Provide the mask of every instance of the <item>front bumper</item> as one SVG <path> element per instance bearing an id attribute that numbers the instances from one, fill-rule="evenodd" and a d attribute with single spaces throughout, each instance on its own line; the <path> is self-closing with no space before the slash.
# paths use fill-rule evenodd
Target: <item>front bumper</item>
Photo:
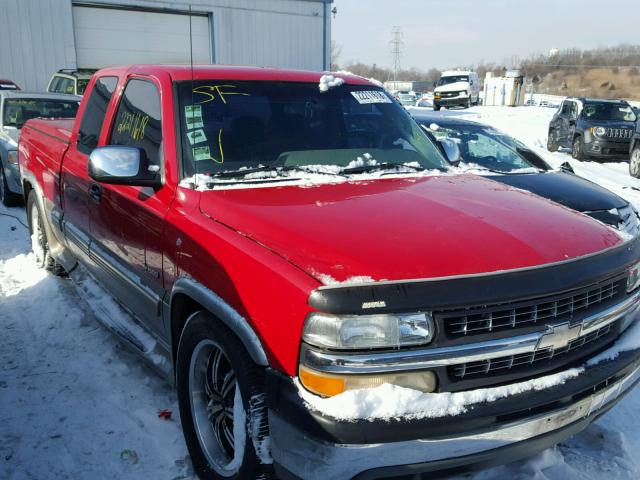
<path id="1" fill-rule="evenodd" d="M 457 106 L 466 106 L 469 102 L 469 96 L 463 97 L 444 97 L 436 100 L 435 97 L 432 104 L 446 107 Z"/>
<path id="2" fill-rule="evenodd" d="M 614 359 L 586 367 L 581 374 L 564 383 L 539 391 L 530 391 L 469 407 L 466 412 L 456 416 L 420 419 L 338 421 L 307 408 L 290 378 L 271 371 L 268 378 L 269 416 L 271 429 L 272 453 L 277 471 L 282 478 L 321 479 L 350 479 L 395 478 L 427 472 L 447 473 L 516 460 L 538 452 L 580 431 L 609 409 L 640 380 L 640 349 L 622 353 Z"/>
<path id="3" fill-rule="evenodd" d="M 601 158 L 623 158 L 628 159 L 630 154 L 629 152 L 630 148 L 630 140 L 626 141 L 613 141 L 595 138 L 591 142 L 585 142 L 585 154 L 592 157 Z"/>

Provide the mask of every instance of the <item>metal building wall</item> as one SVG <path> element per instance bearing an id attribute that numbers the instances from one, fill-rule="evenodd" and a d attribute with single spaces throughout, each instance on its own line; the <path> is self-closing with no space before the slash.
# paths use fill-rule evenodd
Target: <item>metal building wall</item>
<path id="1" fill-rule="evenodd" d="M 44 90 L 52 73 L 61 68 L 76 68 L 76 54 L 72 5 L 111 5 L 128 7 L 186 11 L 191 4 L 193 11 L 210 13 L 214 62 L 224 64 L 243 64 L 321 70 L 328 67 L 330 36 L 329 0 L 66 0 L 0 0 L 0 78 L 8 77 L 27 90 Z"/>
<path id="2" fill-rule="evenodd" d="M 8 78 L 16 82 L 25 90 L 44 90 L 52 73 L 61 68 L 74 68 L 76 60 L 70 0 L 0 0 L 0 78 Z"/>

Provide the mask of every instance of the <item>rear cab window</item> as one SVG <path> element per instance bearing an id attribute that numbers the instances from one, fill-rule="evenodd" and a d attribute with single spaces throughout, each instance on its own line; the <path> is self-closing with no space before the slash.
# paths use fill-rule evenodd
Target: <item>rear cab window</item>
<path id="1" fill-rule="evenodd" d="M 118 78 L 114 76 L 105 76 L 97 79 L 88 99 L 82 118 L 78 133 L 77 144 L 78 151 L 88 155 L 97 147 L 100 134 L 107 110 L 109 104 L 118 82 Z"/>
<path id="2" fill-rule="evenodd" d="M 162 138 L 161 107 L 159 90 L 152 81 L 134 78 L 127 83 L 119 103 L 111 130 L 108 144 L 126 146 L 138 148 L 149 166 L 156 166 L 160 168 L 162 163 Z"/>

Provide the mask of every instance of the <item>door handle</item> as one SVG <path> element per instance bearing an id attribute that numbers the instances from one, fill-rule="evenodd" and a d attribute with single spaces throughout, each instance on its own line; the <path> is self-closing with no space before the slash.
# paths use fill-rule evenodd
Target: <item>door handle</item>
<path id="1" fill-rule="evenodd" d="M 101 185 L 95 183 L 91 183 L 89 186 L 89 195 L 95 203 L 100 203 L 102 196 L 102 194 L 103 190 Z"/>

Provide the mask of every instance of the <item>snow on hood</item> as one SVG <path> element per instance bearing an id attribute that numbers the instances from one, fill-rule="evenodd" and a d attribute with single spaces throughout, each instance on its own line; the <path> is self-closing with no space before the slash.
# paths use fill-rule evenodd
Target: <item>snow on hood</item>
<path id="1" fill-rule="evenodd" d="M 469 175 L 413 176 L 408 174 L 401 177 L 388 177 L 373 179 L 337 178 L 330 184 L 289 185 L 271 184 L 271 188 L 216 189 L 203 191 L 200 200 L 200 209 L 205 215 L 241 232 L 299 267 L 322 283 L 346 282 L 350 279 L 397 280 L 440 277 L 491 272 L 542 265 L 595 253 L 623 242 L 614 230 L 588 217 L 527 192 L 481 177 Z"/>
<path id="2" fill-rule="evenodd" d="M 435 88 L 434 93 L 445 92 L 457 91 L 466 90 L 470 88 L 469 82 L 457 82 L 446 85 L 439 86 Z"/>

